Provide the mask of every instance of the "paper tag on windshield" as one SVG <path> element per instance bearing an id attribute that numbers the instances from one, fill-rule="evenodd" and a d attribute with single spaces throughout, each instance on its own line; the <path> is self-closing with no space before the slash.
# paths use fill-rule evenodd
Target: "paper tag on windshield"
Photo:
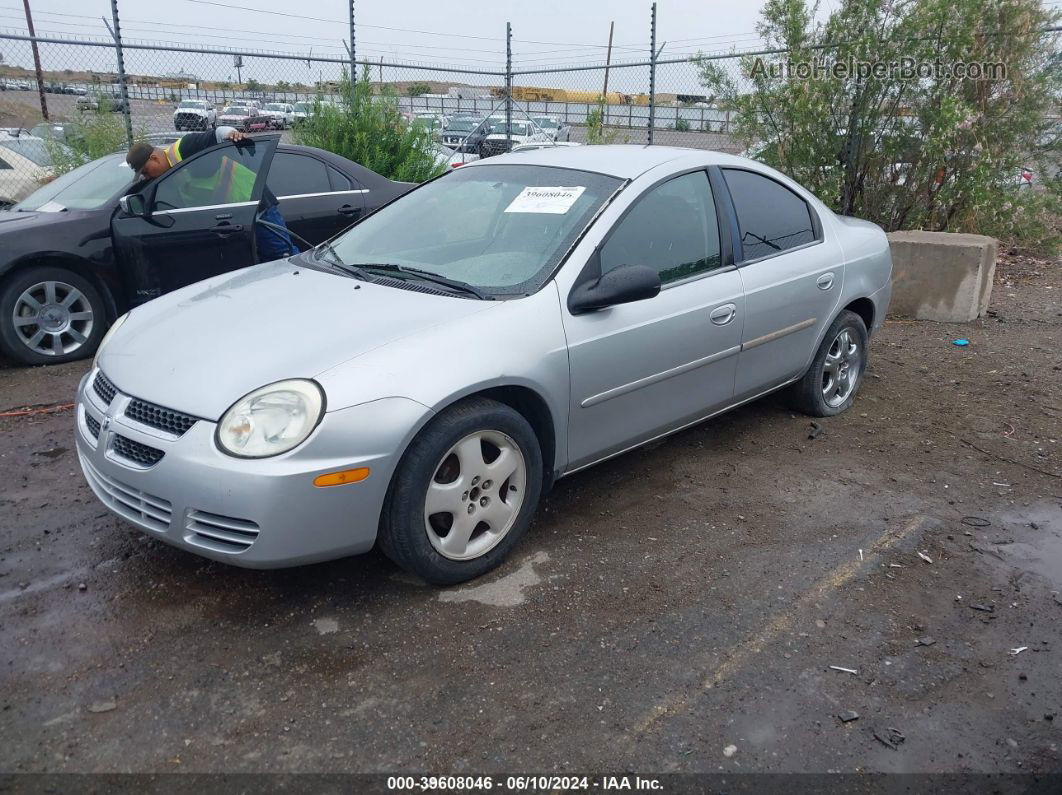
<path id="1" fill-rule="evenodd" d="M 586 189 L 582 186 L 574 187 L 525 187 L 503 212 L 510 213 L 532 213 L 565 214 Z"/>

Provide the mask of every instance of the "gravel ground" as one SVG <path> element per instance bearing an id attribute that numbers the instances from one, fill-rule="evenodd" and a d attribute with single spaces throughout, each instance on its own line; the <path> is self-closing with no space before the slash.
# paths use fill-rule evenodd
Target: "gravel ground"
<path id="1" fill-rule="evenodd" d="M 576 771 L 925 771 L 1044 772 L 1060 770 L 1062 614 L 1061 274 L 1057 264 L 1011 257 L 1002 262 L 989 317 L 968 325 L 890 321 L 873 341 L 868 376 L 854 408 L 809 438 L 810 421 L 769 398 L 560 482 L 509 563 L 483 580 L 446 590 L 427 587 L 376 554 L 292 570 L 259 572 L 227 568 L 159 544 L 106 512 L 88 490 L 77 467 L 70 411 L 0 420 L 0 772 L 342 771 L 523 772 Z M 0 408 L 69 401 L 87 362 L 52 368 L 0 368 Z"/>

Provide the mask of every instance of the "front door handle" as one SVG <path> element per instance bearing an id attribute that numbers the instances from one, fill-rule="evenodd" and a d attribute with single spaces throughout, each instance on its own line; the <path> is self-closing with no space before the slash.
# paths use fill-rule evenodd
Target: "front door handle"
<path id="1" fill-rule="evenodd" d="M 725 304 L 714 309 L 710 314 L 710 319 L 713 324 L 721 326 L 728 324 L 736 317 L 736 306 L 733 304 Z"/>
<path id="2" fill-rule="evenodd" d="M 235 225 L 226 223 L 221 223 L 211 228 L 211 231 L 220 236 L 225 237 L 231 234 L 241 232 L 243 231 L 243 226 L 238 224 Z"/>
<path id="3" fill-rule="evenodd" d="M 831 289 L 834 283 L 834 272 L 828 272 L 819 276 L 816 281 L 818 288 L 825 291 Z"/>

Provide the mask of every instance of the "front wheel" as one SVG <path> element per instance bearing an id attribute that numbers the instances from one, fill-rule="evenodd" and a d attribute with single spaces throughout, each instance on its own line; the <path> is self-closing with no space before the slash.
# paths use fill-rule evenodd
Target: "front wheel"
<path id="1" fill-rule="evenodd" d="M 802 379 L 790 387 L 790 396 L 795 408 L 812 416 L 823 417 L 837 415 L 848 409 L 853 403 L 867 365 L 868 332 L 862 318 L 854 312 L 846 310 L 840 313 L 828 330 L 809 369 Z"/>
<path id="2" fill-rule="evenodd" d="M 411 443 L 394 475 L 383 513 L 379 537 L 381 549 L 400 566 L 435 584 L 450 585 L 473 579 L 499 566 L 526 532 L 541 495 L 543 466 L 539 443 L 527 419 L 506 405 L 491 400 L 472 398 L 454 406 L 437 416 Z"/>
<path id="3" fill-rule="evenodd" d="M 91 355 L 98 346 L 106 327 L 105 305 L 99 291 L 85 278 L 71 271 L 53 267 L 34 267 L 10 277 L 0 290 L 0 349 L 14 360 L 31 365 L 62 363 Z"/>

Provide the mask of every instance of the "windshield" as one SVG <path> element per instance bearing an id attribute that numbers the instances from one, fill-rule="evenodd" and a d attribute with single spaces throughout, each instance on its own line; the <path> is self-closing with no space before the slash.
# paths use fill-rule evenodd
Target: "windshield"
<path id="1" fill-rule="evenodd" d="M 551 129 L 557 128 L 558 126 L 557 122 L 550 118 L 537 117 L 532 120 L 540 127 Z"/>
<path id="2" fill-rule="evenodd" d="M 480 122 L 471 119 L 467 120 L 459 120 L 451 121 L 446 130 L 450 132 L 471 132 L 479 126 Z"/>
<path id="3" fill-rule="evenodd" d="M 179 108 L 201 109 L 205 109 L 208 105 L 203 101 L 189 101 L 187 100 L 180 103 Z"/>
<path id="4" fill-rule="evenodd" d="M 312 103 L 301 102 L 293 104 L 295 111 L 302 112 L 310 112 L 312 109 Z"/>
<path id="5" fill-rule="evenodd" d="M 511 135 L 524 136 L 530 135 L 529 126 L 526 122 L 513 121 L 511 125 Z M 505 134 L 506 130 L 506 125 L 504 119 L 491 125 L 491 134 Z"/>
<path id="6" fill-rule="evenodd" d="M 488 293 L 501 296 L 529 294 L 539 289 L 592 217 L 621 183 L 619 179 L 577 170 L 525 165 L 487 165 L 459 169 L 429 183 L 376 212 L 334 241 L 334 248 L 344 262 L 355 265 L 387 263 L 416 268 L 472 284 Z"/>
<path id="7" fill-rule="evenodd" d="M 7 148 L 28 159 L 38 166 L 47 167 L 52 165 L 52 158 L 43 140 L 31 138 L 12 138 L 10 139 L 0 139 L 0 146 Z"/>
<path id="8" fill-rule="evenodd" d="M 286 111 L 286 105 L 279 103 L 270 103 L 265 106 L 265 110 L 276 111 Z"/>
<path id="9" fill-rule="evenodd" d="M 53 202 L 57 206 L 53 209 L 96 209 L 121 192 L 133 182 L 134 175 L 122 156 L 104 158 L 85 164 L 45 185 L 12 208 L 17 211 L 35 211 Z"/>
<path id="10" fill-rule="evenodd" d="M 249 115 L 249 109 L 245 107 L 228 106 L 222 110 L 223 115 L 241 116 L 245 116 Z"/>

